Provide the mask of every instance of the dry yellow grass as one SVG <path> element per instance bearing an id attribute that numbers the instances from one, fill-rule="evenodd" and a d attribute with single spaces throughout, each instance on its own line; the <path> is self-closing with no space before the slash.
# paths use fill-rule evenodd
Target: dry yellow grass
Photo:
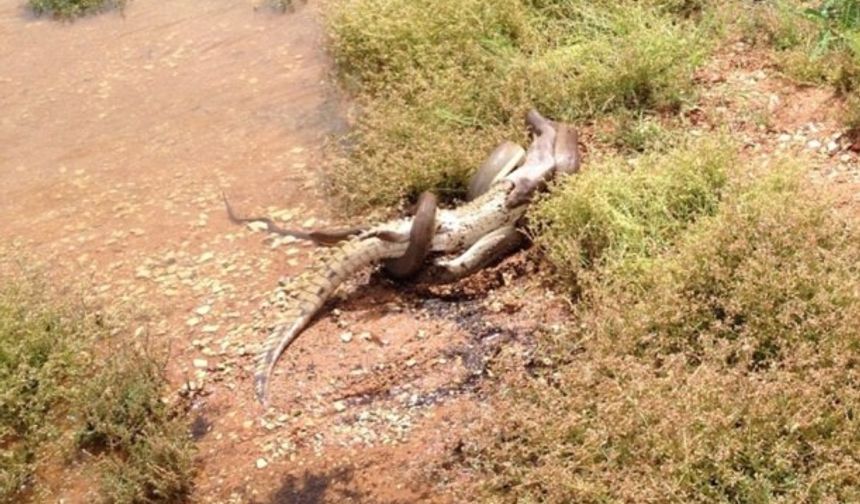
<path id="1" fill-rule="evenodd" d="M 557 120 L 577 121 L 614 114 L 677 110 L 693 93 L 692 73 L 707 50 L 707 38 L 694 21 L 674 14 L 671 10 L 685 11 L 680 5 L 654 1 L 660 8 L 636 2 L 536 1 L 442 0 L 350 0 L 335 3 L 329 16 L 332 49 L 342 79 L 356 94 L 362 110 L 345 160 L 329 169 L 330 191 L 353 209 L 391 205 L 429 188 L 447 196 L 461 195 L 468 177 L 495 144 L 505 139 L 524 141 L 523 112 L 532 107 Z"/>
<path id="2" fill-rule="evenodd" d="M 798 170 L 781 163 L 758 177 L 732 178 L 715 213 L 705 213 L 658 248 L 639 247 L 640 234 L 614 233 L 613 247 L 625 251 L 625 261 L 649 260 L 634 276 L 606 261 L 586 264 L 596 280 L 585 285 L 568 330 L 542 338 L 537 362 L 551 363 L 532 378 L 523 378 L 499 404 L 506 424 L 493 426 L 472 448 L 470 461 L 491 479 L 482 489 L 487 499 L 527 502 L 852 502 L 860 498 L 860 421 L 858 417 L 860 368 L 860 235 L 836 215 L 821 194 L 807 188 Z M 578 236 L 610 235 L 617 221 L 584 220 L 576 226 L 599 228 Z M 610 202 L 622 211 L 629 197 Z M 634 186 L 630 191 L 653 192 L 648 186 Z M 565 205 L 565 197 L 559 194 L 551 205 Z"/>

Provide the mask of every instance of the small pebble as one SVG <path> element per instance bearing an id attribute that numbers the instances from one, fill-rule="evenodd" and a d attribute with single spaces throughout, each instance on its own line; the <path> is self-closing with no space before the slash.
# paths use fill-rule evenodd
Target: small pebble
<path id="1" fill-rule="evenodd" d="M 264 458 L 258 458 L 256 461 L 256 467 L 259 469 L 263 469 L 268 466 L 268 461 Z"/>

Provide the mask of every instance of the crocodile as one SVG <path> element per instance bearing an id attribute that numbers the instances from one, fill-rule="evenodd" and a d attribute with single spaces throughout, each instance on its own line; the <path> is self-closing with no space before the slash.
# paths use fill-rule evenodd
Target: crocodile
<path id="1" fill-rule="evenodd" d="M 437 283 L 451 282 L 469 275 L 518 248 L 525 238 L 515 225 L 524 217 L 529 202 L 554 176 L 576 173 L 580 165 L 577 135 L 572 127 L 546 119 L 533 109 L 525 118 L 535 138 L 527 151 L 514 149 L 510 143 L 502 144 L 480 168 L 470 184 L 469 201 L 454 209 L 436 209 L 435 197 L 422 195 L 416 216 L 396 219 L 368 228 L 359 228 L 329 233 L 322 231 L 306 233 L 268 227 L 271 231 L 307 239 L 330 247 L 317 263 L 292 280 L 287 288 L 288 300 L 284 316 L 288 322 L 276 325 L 264 342 L 256 364 L 254 384 L 257 399 L 265 406 L 269 379 L 280 356 L 310 323 L 339 285 L 359 270 L 383 262 L 388 272 L 398 278 L 418 277 L 417 281 Z M 234 215 L 227 205 L 233 221 L 244 221 Z M 423 265 L 429 255 L 429 264 Z"/>

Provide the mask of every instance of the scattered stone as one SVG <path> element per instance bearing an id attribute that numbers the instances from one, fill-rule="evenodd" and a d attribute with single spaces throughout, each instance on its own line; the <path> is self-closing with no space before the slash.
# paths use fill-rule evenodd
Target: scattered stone
<path id="1" fill-rule="evenodd" d="M 205 359 L 199 358 L 197 358 L 193 360 L 193 365 L 195 368 L 202 369 L 208 368 L 208 361 Z"/>
<path id="2" fill-rule="evenodd" d="M 146 279 L 151 278 L 152 274 L 151 270 L 147 268 L 143 267 L 138 267 L 135 273 L 135 277 L 139 279 Z"/>
<path id="3" fill-rule="evenodd" d="M 406 367 L 410 368 L 415 366 L 417 363 L 418 362 L 414 359 L 410 359 L 406 361 Z"/>
<path id="4" fill-rule="evenodd" d="M 814 140 L 809 140 L 807 143 L 807 148 L 810 150 L 817 150 L 821 148 L 821 142 L 817 140 L 813 139 Z"/>
<path id="5" fill-rule="evenodd" d="M 263 469 L 267 467 L 268 465 L 268 461 L 264 458 L 258 458 L 256 461 L 256 465 L 257 469 Z"/>
<path id="6" fill-rule="evenodd" d="M 203 305 L 195 309 L 195 313 L 199 315 L 204 316 L 208 314 L 211 310 L 211 306 L 209 305 Z"/>
<path id="7" fill-rule="evenodd" d="M 346 410 L 346 406 L 344 402 L 345 401 L 338 400 L 333 403 L 333 406 L 336 412 L 342 412 Z"/>
<path id="8" fill-rule="evenodd" d="M 348 332 L 341 333 L 340 338 L 342 342 L 347 343 L 353 340 L 353 335 L 352 333 L 347 331 Z"/>
<path id="9" fill-rule="evenodd" d="M 193 317 L 189 317 L 186 321 L 186 326 L 187 324 L 190 328 L 191 327 L 195 326 L 201 322 L 201 320 L 199 317 L 191 316 Z"/>

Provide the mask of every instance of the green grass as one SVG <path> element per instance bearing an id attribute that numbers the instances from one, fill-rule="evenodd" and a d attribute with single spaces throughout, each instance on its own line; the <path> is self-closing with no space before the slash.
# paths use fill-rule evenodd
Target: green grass
<path id="1" fill-rule="evenodd" d="M 114 8 L 123 9 L 128 0 L 28 0 L 28 4 L 32 11 L 37 15 L 47 14 L 56 18 L 69 19 Z"/>
<path id="2" fill-rule="evenodd" d="M 716 212 L 728 175 L 736 162 L 733 147 L 725 141 L 701 140 L 674 149 L 666 153 L 635 158 L 635 167 L 631 167 L 623 159 L 613 156 L 596 162 L 580 175 L 568 178 L 552 190 L 530 213 L 536 232 L 536 242 L 542 248 L 560 279 L 575 287 L 587 281 L 595 273 L 621 275 L 634 275 L 642 272 L 658 254 L 670 248 L 681 233 L 699 218 Z"/>
<path id="3" fill-rule="evenodd" d="M 830 84 L 840 93 L 853 93 L 860 83 L 860 4 L 853 0 L 828 0 L 813 4 L 806 2 L 790 0 L 760 2 L 745 8 L 747 14 L 734 20 L 746 40 L 755 44 L 774 48 L 773 60 L 784 74 L 801 83 L 815 85 Z"/>
<path id="4" fill-rule="evenodd" d="M 342 81 L 355 93 L 362 110 L 343 161 L 328 169 L 329 190 L 349 208 L 360 209 L 389 205 L 429 188 L 448 196 L 460 195 L 471 172 L 497 143 L 507 138 L 525 143 L 524 112 L 532 106 L 551 118 L 567 121 L 584 121 L 618 114 L 673 113 L 694 96 L 693 71 L 709 50 L 708 33 L 695 21 L 698 4 L 685 2 L 587 2 L 583 0 L 494 2 L 487 0 L 348 0 L 333 4 L 327 16 L 332 50 Z"/>
<path id="5" fill-rule="evenodd" d="M 566 231 L 547 226 L 538 238 L 553 248 L 564 238 L 574 243 L 547 256 L 558 269 L 588 270 L 598 281 L 586 284 L 569 328 L 540 337 L 533 378 L 523 375 L 498 403 L 505 424 L 495 424 L 467 449 L 467 460 L 487 481 L 480 489 L 485 500 L 504 502 L 852 502 L 860 499 L 860 429 L 858 380 L 860 376 L 860 235 L 831 209 L 828 199 L 811 187 L 796 167 L 778 162 L 750 177 L 732 171 L 724 184 L 703 184 L 698 180 L 714 180 L 708 168 L 689 169 L 695 148 L 642 167 L 643 177 L 657 166 L 676 175 L 656 175 L 648 185 L 625 173 L 627 183 L 620 183 L 618 171 L 592 171 L 581 185 L 569 181 L 537 210 L 543 219 L 550 208 Z M 680 193 L 683 212 L 666 211 L 673 204 L 651 202 Z M 649 264 L 632 276 L 617 263 Z"/>
<path id="6" fill-rule="evenodd" d="M 51 420 L 51 411 L 62 406 L 68 397 L 74 395 L 77 382 L 92 359 L 84 353 L 82 342 L 94 328 L 92 322 L 47 305 L 34 297 L 33 293 L 20 286 L 4 285 L 0 293 L 0 411 L 0 467 L 0 500 L 9 501 L 21 487 L 26 486 L 32 474 L 38 448 L 45 441 L 57 436 L 58 428 Z"/>
<path id="7" fill-rule="evenodd" d="M 189 491 L 193 472 L 193 449 L 182 409 L 165 404 L 162 400 L 167 386 L 161 365 L 144 350 L 110 336 L 116 327 L 104 321 L 102 316 L 53 295 L 47 287 L 36 280 L 4 277 L 0 289 L 0 462 L 0 502 L 16 502 L 40 496 L 39 470 L 50 467 L 62 471 L 67 457 L 82 449 L 94 455 L 95 470 L 101 474 L 103 499 L 108 503 L 176 502 Z"/>

